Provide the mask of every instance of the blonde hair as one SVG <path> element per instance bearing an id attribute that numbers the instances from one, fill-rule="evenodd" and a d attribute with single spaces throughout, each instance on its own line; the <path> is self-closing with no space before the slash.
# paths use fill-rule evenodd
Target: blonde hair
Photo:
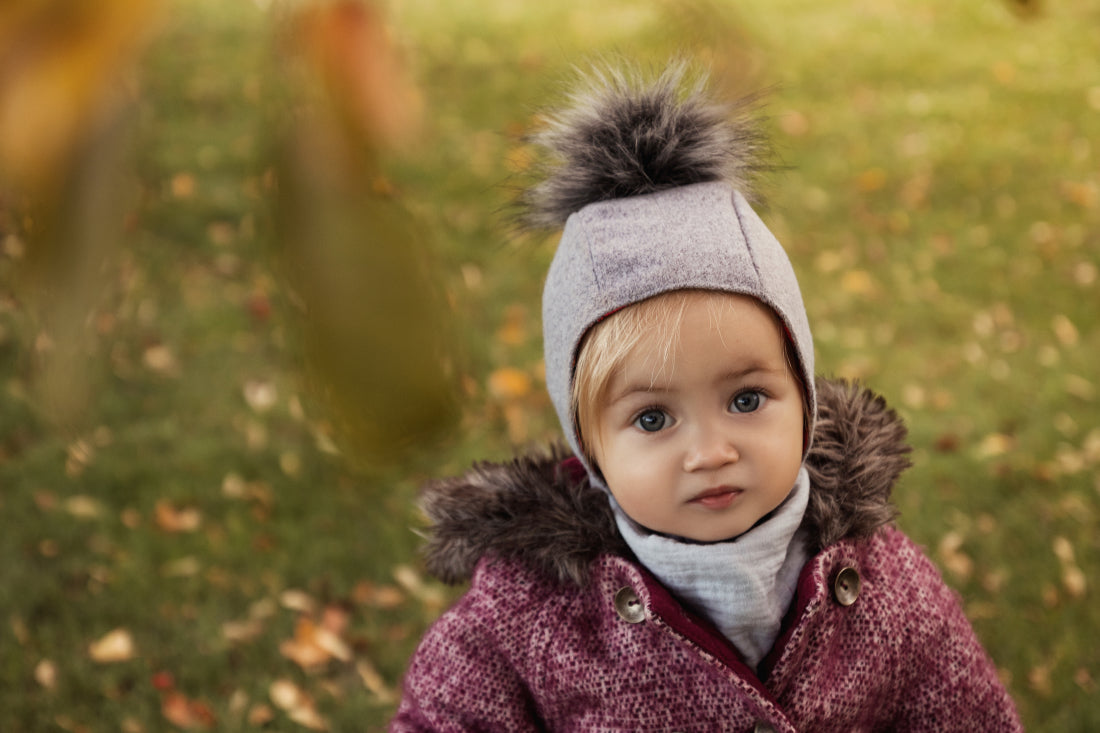
<path id="1" fill-rule="evenodd" d="M 789 371 L 802 390 L 805 411 L 807 398 L 794 346 L 779 318 L 772 309 L 753 298 L 723 291 L 685 289 L 667 292 L 630 305 L 607 316 L 590 328 L 582 340 L 576 360 L 571 397 L 572 413 L 581 449 L 590 465 L 596 467 L 594 448 L 599 439 L 597 425 L 600 415 L 599 409 L 615 374 L 644 338 L 651 337 L 662 347 L 655 353 L 646 355 L 652 362 L 652 373 L 655 379 L 678 346 L 681 321 L 687 306 L 696 301 L 706 302 L 714 313 L 723 307 L 727 298 L 747 297 L 774 319 L 784 345 Z"/>

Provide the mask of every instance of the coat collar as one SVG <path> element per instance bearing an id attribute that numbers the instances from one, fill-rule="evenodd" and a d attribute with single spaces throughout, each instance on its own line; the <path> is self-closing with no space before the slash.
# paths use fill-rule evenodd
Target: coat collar
<path id="1" fill-rule="evenodd" d="M 428 571 L 447 583 L 467 581 L 480 558 L 488 553 L 519 560 L 544 575 L 580 585 L 587 583 L 590 564 L 602 554 L 632 556 L 616 527 L 606 493 L 589 485 L 579 462 L 559 446 L 547 452 L 524 455 L 502 464 L 478 463 L 461 476 L 429 482 L 422 491 L 421 506 L 430 523 L 424 554 Z M 867 537 L 895 518 L 897 512 L 888 500 L 894 483 L 909 464 L 905 425 L 883 398 L 853 383 L 818 379 L 818 415 L 813 444 L 806 461 L 812 485 L 809 503 L 802 525 L 808 535 L 812 554 L 843 538 Z"/>

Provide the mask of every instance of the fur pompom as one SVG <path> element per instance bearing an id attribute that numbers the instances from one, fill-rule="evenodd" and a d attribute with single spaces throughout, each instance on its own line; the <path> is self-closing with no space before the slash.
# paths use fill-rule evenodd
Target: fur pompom
<path id="1" fill-rule="evenodd" d="M 687 63 L 674 63 L 653 81 L 645 81 L 640 74 L 612 69 L 595 69 L 569 98 L 570 106 L 548 116 L 545 128 L 533 136 L 531 141 L 548 155 L 541 170 L 542 180 L 521 195 L 522 222 L 531 228 L 560 227 L 570 215 L 592 202 L 639 195 L 700 182 L 724 181 L 753 201 L 752 182 L 756 174 L 767 167 L 762 162 L 769 146 L 756 120 L 757 95 L 729 104 L 719 103 L 707 96 L 705 75 L 690 81 Z"/>

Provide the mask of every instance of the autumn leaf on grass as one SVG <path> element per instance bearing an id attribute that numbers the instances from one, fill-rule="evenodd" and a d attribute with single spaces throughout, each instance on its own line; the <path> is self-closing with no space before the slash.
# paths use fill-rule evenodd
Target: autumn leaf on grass
<path id="1" fill-rule="evenodd" d="M 356 669 L 367 690 L 371 692 L 379 703 L 386 704 L 391 704 L 397 701 L 397 695 L 393 688 L 387 685 L 383 677 L 371 662 L 366 659 L 360 659 L 356 665 Z"/>
<path id="2" fill-rule="evenodd" d="M 173 724 L 186 730 L 203 729 L 213 729 L 218 721 L 208 705 L 202 701 L 190 699 L 182 693 L 173 690 L 165 693 L 162 698 L 161 711 L 164 718 Z"/>
<path id="3" fill-rule="evenodd" d="M 344 662 L 350 661 L 352 657 L 351 650 L 336 632 L 314 622 L 311 618 L 303 617 L 296 623 L 294 637 L 281 643 L 279 649 L 282 654 L 296 663 L 304 669 L 309 670 L 319 667 L 334 658 Z"/>
<path id="4" fill-rule="evenodd" d="M 115 663 L 130 660 L 136 655 L 135 645 L 131 633 L 122 627 L 113 630 L 90 644 L 88 648 L 89 655 L 93 661 L 101 663 Z"/>
<path id="5" fill-rule="evenodd" d="M 156 524 L 161 530 L 172 533 L 196 531 L 201 525 L 202 521 L 201 513 L 196 508 L 178 508 L 166 499 L 161 499 L 156 502 L 154 511 Z"/>
<path id="6" fill-rule="evenodd" d="M 269 695 L 272 701 L 277 707 L 285 712 L 292 721 L 312 730 L 323 731 L 328 730 L 328 723 L 317 711 L 312 698 L 293 682 L 286 679 L 278 679 L 273 682 L 269 689 Z"/>

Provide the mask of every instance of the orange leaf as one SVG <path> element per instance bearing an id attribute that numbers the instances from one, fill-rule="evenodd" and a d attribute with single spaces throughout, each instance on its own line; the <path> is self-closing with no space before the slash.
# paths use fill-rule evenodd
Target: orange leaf
<path id="1" fill-rule="evenodd" d="M 490 373 L 488 386 L 490 393 L 496 398 L 506 400 L 512 400 L 520 398 L 528 394 L 531 388 L 531 379 L 526 373 L 512 367 L 505 367 Z"/>
<path id="2" fill-rule="evenodd" d="M 161 711 L 164 718 L 178 727 L 189 730 L 198 728 L 209 729 L 213 728 L 216 723 L 216 717 L 208 706 L 201 701 L 189 699 L 181 693 L 172 691 L 165 694 L 162 699 Z"/>
<path id="3" fill-rule="evenodd" d="M 161 529 L 168 532 L 193 532 L 201 526 L 202 520 L 201 513 L 195 508 L 178 509 L 166 500 L 162 499 L 155 504 L 155 523 Z"/>

